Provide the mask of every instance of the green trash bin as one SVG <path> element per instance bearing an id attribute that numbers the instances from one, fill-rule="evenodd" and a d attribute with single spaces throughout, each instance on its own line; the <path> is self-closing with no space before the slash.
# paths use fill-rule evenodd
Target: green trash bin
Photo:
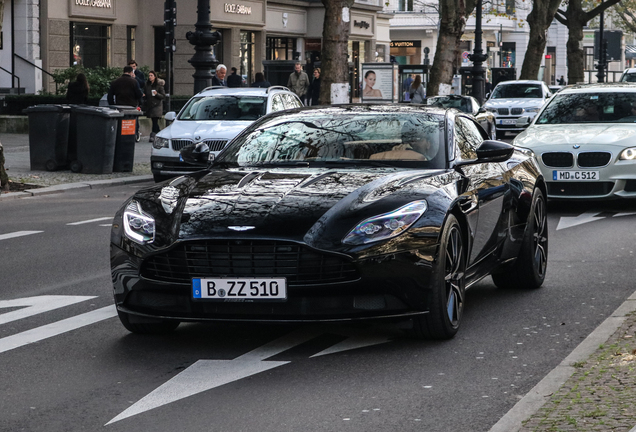
<path id="1" fill-rule="evenodd" d="M 118 110 L 124 116 L 119 120 L 115 148 L 113 168 L 113 172 L 132 172 L 134 163 L 134 158 L 138 117 L 142 115 L 142 112 L 134 107 L 125 105 L 110 105 L 107 107 Z"/>
<path id="2" fill-rule="evenodd" d="M 118 123 L 123 116 L 119 111 L 105 107 L 73 106 L 72 110 L 75 118 L 77 147 L 76 152 L 77 159 L 71 162 L 70 167 L 72 172 L 79 172 L 87 174 L 109 174 L 113 172 L 114 154 Z"/>
<path id="3" fill-rule="evenodd" d="M 43 104 L 28 107 L 22 111 L 28 115 L 29 123 L 29 143 L 30 165 L 30 170 L 42 170 L 53 171 L 65 168 L 67 164 L 67 160 L 69 129 L 69 123 L 71 107 L 67 105 L 49 104 Z"/>

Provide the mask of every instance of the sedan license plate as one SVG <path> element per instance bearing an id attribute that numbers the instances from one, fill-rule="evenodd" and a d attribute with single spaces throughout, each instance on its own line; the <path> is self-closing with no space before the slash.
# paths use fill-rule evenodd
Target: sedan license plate
<path id="1" fill-rule="evenodd" d="M 194 299 L 218 300 L 224 301 L 283 301 L 287 299 L 286 290 L 286 278 L 192 278 L 193 296 Z"/>
<path id="2" fill-rule="evenodd" d="M 501 125 L 515 125 L 516 123 L 516 119 L 502 119 L 504 120 L 500 120 L 499 123 Z"/>
<path id="3" fill-rule="evenodd" d="M 599 171 L 591 171 L 581 170 L 573 171 L 553 170 L 553 181 L 598 181 L 600 176 L 599 175 Z"/>

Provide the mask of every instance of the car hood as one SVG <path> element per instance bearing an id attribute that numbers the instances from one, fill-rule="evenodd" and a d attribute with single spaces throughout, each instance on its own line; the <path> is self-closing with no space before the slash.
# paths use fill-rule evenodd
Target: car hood
<path id="1" fill-rule="evenodd" d="M 242 131 L 250 125 L 254 121 L 179 121 L 177 120 L 157 134 L 161 137 L 173 139 L 190 139 L 196 142 L 208 139 L 224 139 L 231 140 Z"/>
<path id="2" fill-rule="evenodd" d="M 197 181 L 191 177 L 181 177 L 169 183 L 148 189 L 137 194 L 155 202 L 159 201 L 163 209 L 156 222 L 164 227 L 160 231 L 170 231 L 172 239 L 165 239 L 168 244 L 178 240 L 206 237 L 273 237 L 306 242 L 317 247 L 321 244 L 333 244 L 333 236 L 338 242 L 360 222 L 366 218 L 393 211 L 415 200 L 424 199 L 440 190 L 440 185 L 449 182 L 456 172 L 441 170 L 420 170 L 378 167 L 366 169 L 337 169 L 318 168 L 257 170 L 251 171 L 242 169 L 212 170 Z"/>
<path id="3" fill-rule="evenodd" d="M 598 148 L 613 146 L 622 148 L 634 145 L 636 134 L 636 124 L 613 123 L 611 124 L 569 124 L 547 125 L 532 125 L 516 137 L 514 141 L 515 145 L 536 150 L 554 150 L 561 146 L 570 149 L 575 145 Z"/>
<path id="4" fill-rule="evenodd" d="M 531 108 L 542 107 L 544 103 L 544 99 L 536 98 L 521 98 L 517 99 L 492 99 L 487 101 L 484 105 L 485 108 L 506 108 L 510 107 Z"/>

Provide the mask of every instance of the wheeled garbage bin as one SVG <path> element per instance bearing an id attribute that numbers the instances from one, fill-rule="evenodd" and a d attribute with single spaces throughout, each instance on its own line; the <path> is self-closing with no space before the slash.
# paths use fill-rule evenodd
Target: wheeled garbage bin
<path id="1" fill-rule="evenodd" d="M 134 163 L 134 156 L 136 140 L 136 134 L 138 118 L 143 113 L 134 107 L 125 105 L 109 105 L 108 107 L 116 110 L 123 114 L 118 124 L 117 136 L 116 140 L 114 157 L 113 172 L 132 172 Z"/>
<path id="2" fill-rule="evenodd" d="M 28 115 L 29 123 L 29 138 L 30 170 L 43 170 L 54 171 L 66 167 L 67 161 L 69 126 L 71 107 L 67 105 L 49 104 L 30 106 L 22 111 Z"/>
<path id="3" fill-rule="evenodd" d="M 105 107 L 73 106 L 72 109 L 75 121 L 77 146 L 76 153 L 77 159 L 71 162 L 70 167 L 72 172 L 79 172 L 87 174 L 109 174 L 113 172 L 114 154 L 118 123 L 123 116 L 119 111 Z"/>

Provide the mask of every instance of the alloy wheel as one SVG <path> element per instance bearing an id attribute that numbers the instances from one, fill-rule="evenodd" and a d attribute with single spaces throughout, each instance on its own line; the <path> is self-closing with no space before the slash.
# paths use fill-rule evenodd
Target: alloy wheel
<path id="1" fill-rule="evenodd" d="M 461 234 L 457 226 L 453 226 L 449 235 L 449 241 L 446 248 L 445 277 L 446 310 L 449 321 L 452 327 L 456 327 L 460 324 L 464 303 L 464 294 L 463 285 L 464 281 L 463 248 L 463 244 Z"/>

